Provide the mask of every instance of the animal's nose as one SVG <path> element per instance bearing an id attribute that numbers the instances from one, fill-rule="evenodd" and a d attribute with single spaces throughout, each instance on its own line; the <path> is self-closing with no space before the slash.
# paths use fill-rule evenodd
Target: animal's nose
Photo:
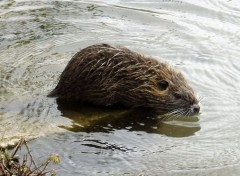
<path id="1" fill-rule="evenodd" d="M 195 114 L 199 113 L 200 109 L 200 108 L 199 104 L 193 104 L 192 106 L 192 110 L 194 114 Z"/>

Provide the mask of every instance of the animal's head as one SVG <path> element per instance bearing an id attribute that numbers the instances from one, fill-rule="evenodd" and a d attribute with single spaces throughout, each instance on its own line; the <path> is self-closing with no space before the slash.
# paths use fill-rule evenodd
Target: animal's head
<path id="1" fill-rule="evenodd" d="M 163 63 L 158 63 L 157 65 L 153 65 L 145 69 L 140 69 L 138 75 L 128 80 L 135 80 L 135 87 L 130 85 L 126 97 L 128 97 L 130 102 L 132 101 L 137 106 L 141 106 L 148 107 L 153 109 L 159 113 L 166 113 L 174 115 L 190 116 L 198 114 L 200 110 L 199 102 L 191 86 L 187 82 L 181 73 L 177 71 L 167 64 Z"/>

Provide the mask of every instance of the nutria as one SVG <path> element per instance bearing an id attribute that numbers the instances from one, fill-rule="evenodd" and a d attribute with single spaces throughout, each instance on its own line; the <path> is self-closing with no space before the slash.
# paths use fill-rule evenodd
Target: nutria
<path id="1" fill-rule="evenodd" d="M 122 47 L 116 47 L 105 44 L 97 44 L 85 48 L 75 54 L 61 74 L 60 79 L 56 87 L 48 96 L 53 97 L 66 101 L 77 101 L 91 103 L 97 105 L 106 105 L 121 104 L 130 107 L 143 107 L 148 108 L 159 114 L 165 113 L 186 116 L 198 114 L 200 109 L 199 102 L 195 95 L 193 90 L 189 84 L 187 83 L 182 74 L 166 63 L 160 62 L 150 57 L 147 57 Z"/>

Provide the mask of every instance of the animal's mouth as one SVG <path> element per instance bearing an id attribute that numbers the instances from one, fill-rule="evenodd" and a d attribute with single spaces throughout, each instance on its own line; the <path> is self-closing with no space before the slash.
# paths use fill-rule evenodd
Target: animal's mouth
<path id="1" fill-rule="evenodd" d="M 164 113 L 162 114 L 165 116 L 171 116 L 176 117 L 180 118 L 178 117 L 183 117 L 196 116 L 200 114 L 200 105 L 198 104 L 194 104 L 189 107 L 183 107 L 172 110 L 168 111 L 170 112 Z"/>

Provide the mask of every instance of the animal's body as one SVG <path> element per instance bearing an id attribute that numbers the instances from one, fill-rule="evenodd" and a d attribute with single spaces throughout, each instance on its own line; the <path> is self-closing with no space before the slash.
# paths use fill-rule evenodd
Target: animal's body
<path id="1" fill-rule="evenodd" d="M 166 63 L 160 62 L 150 57 L 147 57 L 122 47 L 116 47 L 105 44 L 96 44 L 83 49 L 74 55 L 62 73 L 56 88 L 48 95 L 52 97 L 58 97 L 59 99 L 92 103 L 98 105 L 109 105 L 118 103 L 130 107 L 143 107 L 151 109 L 158 113 L 167 113 L 187 115 L 193 115 L 199 113 L 200 106 L 192 88 L 186 81 L 181 73 Z"/>

